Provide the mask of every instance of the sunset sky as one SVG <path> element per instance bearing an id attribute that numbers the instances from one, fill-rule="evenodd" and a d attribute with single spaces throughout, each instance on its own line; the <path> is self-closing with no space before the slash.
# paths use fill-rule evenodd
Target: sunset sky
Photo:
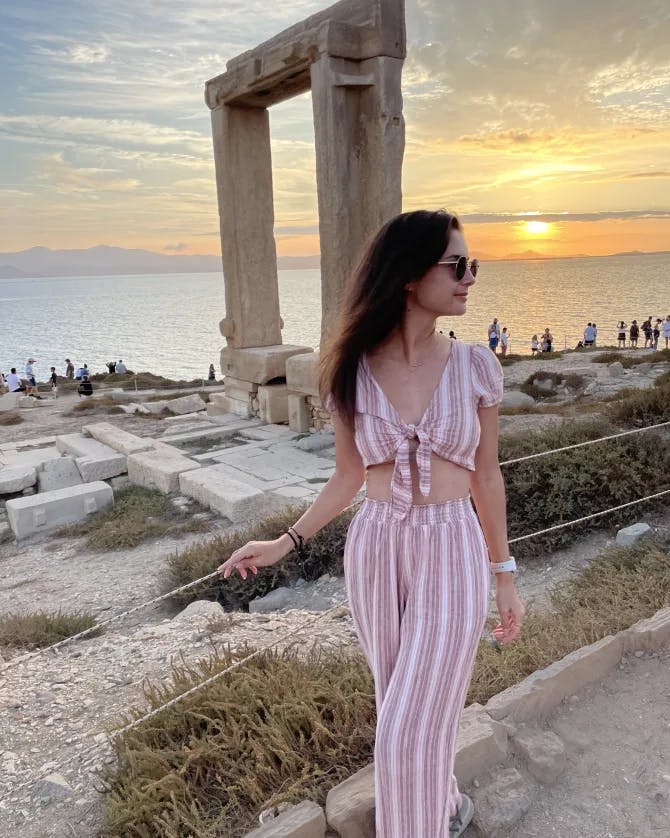
<path id="1" fill-rule="evenodd" d="M 500 259 L 533 251 L 546 256 L 670 250 L 670 8 L 666 0 L 467 0 L 406 0 L 408 51 L 403 80 L 406 144 L 403 177 L 404 209 L 446 207 L 464 217 L 471 253 Z M 191 0 L 85 0 L 25 0 L 1 4 L 0 16 L 0 251 L 15 251 L 39 245 L 55 248 L 82 248 L 100 244 L 145 248 L 166 253 L 217 253 L 220 248 L 209 113 L 203 99 L 204 81 L 224 71 L 226 61 L 330 3 L 317 0 Z M 277 246 L 280 254 L 318 253 L 311 97 L 304 95 L 271 110 Z"/>

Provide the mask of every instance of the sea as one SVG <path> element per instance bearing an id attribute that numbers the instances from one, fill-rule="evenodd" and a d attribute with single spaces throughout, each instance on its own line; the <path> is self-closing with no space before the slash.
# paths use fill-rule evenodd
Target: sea
<path id="1" fill-rule="evenodd" d="M 122 359 L 133 372 L 148 371 L 178 379 L 206 378 L 209 364 L 213 362 L 219 376 L 219 353 L 225 342 L 219 331 L 219 322 L 225 315 L 223 275 L 219 273 L 0 279 L 0 371 L 6 372 L 15 365 L 20 374 L 28 356 L 35 357 L 37 378 L 45 381 L 52 365 L 63 374 L 66 356 L 77 366 L 86 363 L 93 372 L 106 372 L 106 361 Z M 484 262 L 470 294 L 467 313 L 459 318 L 440 318 L 437 326 L 446 334 L 452 329 L 460 340 L 486 342 L 486 328 L 494 316 L 509 330 L 511 352 L 529 354 L 531 337 L 549 327 L 555 337 L 555 349 L 575 347 L 588 320 L 597 324 L 599 346 L 615 344 L 617 321 L 645 320 L 648 316 L 665 318 L 670 311 L 670 253 L 544 260 Z M 319 342 L 321 317 L 320 272 L 316 269 L 279 271 L 280 310 L 284 321 L 283 343 L 317 347 Z"/>

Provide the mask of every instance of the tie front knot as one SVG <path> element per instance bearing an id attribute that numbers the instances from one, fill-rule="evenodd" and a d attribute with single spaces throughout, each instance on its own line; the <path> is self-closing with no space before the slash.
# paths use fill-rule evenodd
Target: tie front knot
<path id="1" fill-rule="evenodd" d="M 417 430 L 414 424 L 408 424 L 405 428 L 405 436 L 407 440 L 417 438 L 418 434 L 417 435 Z"/>

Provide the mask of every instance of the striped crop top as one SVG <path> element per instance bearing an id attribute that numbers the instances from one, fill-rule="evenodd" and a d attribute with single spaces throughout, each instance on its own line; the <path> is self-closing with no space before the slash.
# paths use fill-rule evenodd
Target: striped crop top
<path id="1" fill-rule="evenodd" d="M 405 424 L 374 378 L 365 356 L 359 361 L 356 388 L 356 406 L 354 428 L 355 443 L 366 467 L 396 460 L 391 485 L 393 515 L 400 520 L 406 516 L 412 501 L 410 454 L 415 448 L 421 495 L 427 496 L 431 488 L 431 453 L 474 472 L 474 459 L 480 436 L 480 428 L 477 411 L 478 407 L 489 407 L 499 403 L 503 394 L 503 375 L 501 366 L 494 353 L 484 345 L 470 345 L 453 340 L 451 352 L 427 409 L 418 424 Z M 327 407 L 332 407 L 332 401 L 327 399 Z"/>

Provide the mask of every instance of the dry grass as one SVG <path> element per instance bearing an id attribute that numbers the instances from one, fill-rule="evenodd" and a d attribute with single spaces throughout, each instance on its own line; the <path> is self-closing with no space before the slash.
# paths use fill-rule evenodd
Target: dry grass
<path id="1" fill-rule="evenodd" d="M 624 368 L 630 368 L 645 363 L 653 363 L 670 362 L 670 350 L 664 349 L 653 352 L 639 348 L 639 354 L 632 355 L 624 354 L 622 350 L 605 352 L 595 356 L 591 360 L 595 363 L 612 363 L 617 361 L 621 363 Z"/>
<path id="2" fill-rule="evenodd" d="M 145 838 L 180 838 L 191 835 L 237 838 L 253 827 L 260 810 L 280 802 L 310 798 L 322 804 L 329 789 L 370 761 L 373 749 L 375 717 L 372 681 L 361 656 L 342 653 L 302 654 L 296 649 L 281 654 L 265 653 L 118 740 L 119 765 L 108 776 L 109 803 L 103 836 L 114 838 L 136 835 Z M 513 646 L 496 649 L 484 640 L 480 644 L 468 701 L 484 702 L 494 694 L 583 645 L 620 630 L 670 604 L 670 567 L 665 544 L 647 542 L 631 548 L 610 550 L 572 580 L 553 590 L 554 613 L 529 614 L 522 638 Z M 152 709 L 237 660 L 249 649 L 216 656 L 193 667 L 173 666 L 171 683 L 150 685 L 146 695 Z"/>
<path id="3" fill-rule="evenodd" d="M 19 649 L 30 650 L 48 646 L 76 633 L 92 627 L 97 623 L 93 614 L 83 611 L 68 614 L 60 611 L 56 612 L 39 612 L 27 614 L 11 614 L 0 617 L 0 649 L 15 650 Z"/>
<path id="4" fill-rule="evenodd" d="M 113 400 L 111 396 L 93 396 L 91 397 L 86 397 L 72 406 L 64 415 L 69 416 L 76 416 L 82 413 L 90 413 L 119 414 L 123 412 L 120 406 Z"/>
<path id="5" fill-rule="evenodd" d="M 155 490 L 137 486 L 131 486 L 116 492 L 114 506 L 102 512 L 90 516 L 83 522 L 62 528 L 55 534 L 59 537 L 85 537 L 80 549 L 99 551 L 132 548 L 149 539 L 169 535 L 180 535 L 187 532 L 200 532 L 208 527 L 208 521 L 177 510 L 169 498 Z"/>
<path id="6" fill-rule="evenodd" d="M 0 426 L 8 426 L 20 424 L 25 420 L 18 412 L 14 411 L 4 411 L 0 413 Z"/>

